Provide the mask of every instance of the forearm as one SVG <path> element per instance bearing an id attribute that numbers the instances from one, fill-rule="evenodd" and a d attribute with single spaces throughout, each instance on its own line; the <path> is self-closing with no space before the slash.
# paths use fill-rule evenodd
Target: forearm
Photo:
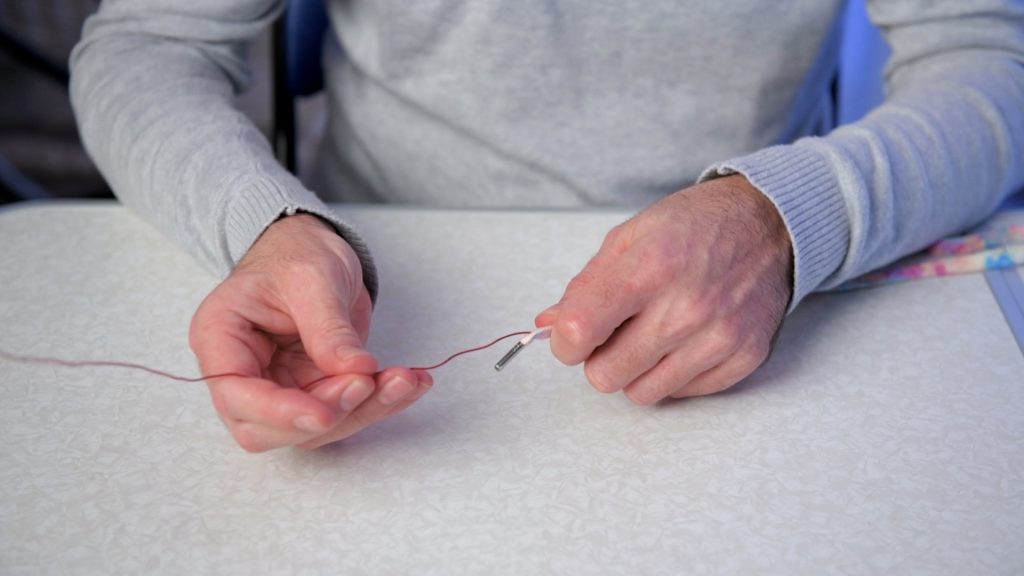
<path id="1" fill-rule="evenodd" d="M 994 54 L 976 53 L 945 57 L 945 64 L 919 71 L 918 77 L 893 87 L 887 103 L 859 123 L 837 130 L 822 142 L 822 153 L 833 156 L 841 188 L 850 208 L 850 244 L 844 264 L 824 282 L 824 287 L 831 287 L 972 226 L 989 216 L 1006 196 L 1024 186 L 1024 79 L 1024 61 Z"/>
<path id="2" fill-rule="evenodd" d="M 1000 2 L 973 16 L 951 6 L 932 5 L 933 14 L 910 13 L 909 3 L 892 3 L 873 16 L 886 30 L 894 55 L 889 68 L 888 100 L 865 119 L 820 138 L 809 138 L 722 163 L 711 173 L 740 171 L 778 204 L 793 238 L 796 270 L 794 304 L 814 288 L 833 286 L 923 247 L 944 236 L 963 230 L 987 216 L 1005 196 L 1024 185 L 1021 160 L 1024 155 L 1024 49 L 1020 21 L 1012 16 L 1013 9 Z"/>
<path id="3" fill-rule="evenodd" d="M 190 2 L 133 2 L 108 0 L 88 23 L 81 42 L 73 54 L 71 94 L 84 143 L 118 197 L 221 275 L 233 268 L 264 229 L 283 214 L 296 211 L 312 212 L 332 221 L 368 263 L 368 257 L 358 238 L 332 215 L 320 201 L 274 160 L 265 138 L 247 118 L 233 107 L 233 93 L 246 83 L 246 71 L 240 47 L 273 20 L 282 2 L 253 0 L 224 3 Z"/>

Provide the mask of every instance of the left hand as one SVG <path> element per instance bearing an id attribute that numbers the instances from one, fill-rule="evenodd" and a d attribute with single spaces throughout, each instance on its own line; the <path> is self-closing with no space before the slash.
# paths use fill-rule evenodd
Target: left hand
<path id="1" fill-rule="evenodd" d="M 793 257 L 790 237 L 775 205 L 739 174 L 695 185 L 668 196 L 609 232 L 597 254 L 570 283 L 559 303 L 537 316 L 537 326 L 553 325 L 551 348 L 557 359 L 572 366 L 583 361 L 586 378 L 597 390 L 608 393 L 622 390 L 633 403 L 651 404 L 665 398 L 704 395 L 721 391 L 744 379 L 766 360 L 791 298 Z"/>

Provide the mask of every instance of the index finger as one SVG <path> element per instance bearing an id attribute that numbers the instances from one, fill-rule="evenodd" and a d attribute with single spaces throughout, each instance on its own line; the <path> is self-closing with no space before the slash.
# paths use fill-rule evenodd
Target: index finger
<path id="1" fill-rule="evenodd" d="M 595 349 L 608 340 L 617 328 L 642 308 L 642 298 L 632 279 L 632 267 L 614 267 L 608 264 L 599 252 L 569 284 L 560 302 L 551 309 L 541 314 L 545 321 L 552 317 L 551 351 L 560 361 L 569 365 L 575 365 L 587 359 Z"/>

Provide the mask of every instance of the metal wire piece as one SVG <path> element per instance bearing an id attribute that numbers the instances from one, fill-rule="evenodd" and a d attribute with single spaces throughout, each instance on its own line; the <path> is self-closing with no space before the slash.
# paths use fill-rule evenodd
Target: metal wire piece
<path id="1" fill-rule="evenodd" d="M 544 327 L 531 332 L 525 336 L 519 341 L 496 363 L 494 367 L 496 371 L 500 371 L 524 348 L 535 340 L 546 339 L 550 337 L 551 327 Z"/>
<path id="2" fill-rule="evenodd" d="M 501 371 L 507 363 L 513 359 L 525 346 L 520 342 L 518 342 L 496 363 L 495 368 L 496 371 Z"/>

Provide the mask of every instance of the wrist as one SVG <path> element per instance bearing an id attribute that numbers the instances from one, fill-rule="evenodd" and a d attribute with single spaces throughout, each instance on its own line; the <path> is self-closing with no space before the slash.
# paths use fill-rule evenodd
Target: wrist
<path id="1" fill-rule="evenodd" d="M 701 181 L 713 182 L 727 175 L 742 174 L 771 200 L 784 219 L 789 233 L 793 252 L 793 294 L 790 306 L 790 312 L 807 295 L 827 282 L 842 266 L 850 245 L 850 217 L 847 204 L 841 191 L 836 173 L 837 168 L 820 146 L 809 140 L 802 145 L 785 145 L 769 147 L 744 156 L 721 162 L 708 168 L 701 176 Z"/>
<path id="2" fill-rule="evenodd" d="M 773 242 L 791 254 L 792 250 L 792 241 L 781 213 L 778 208 L 771 199 L 755 186 L 743 175 L 737 173 L 710 181 L 706 183 L 717 186 L 716 194 L 727 195 L 730 205 L 738 209 L 739 213 L 747 215 L 753 219 L 752 223 L 765 240 Z"/>
<path id="3" fill-rule="evenodd" d="M 280 229 L 300 228 L 309 229 L 322 229 L 336 234 L 337 232 L 333 225 L 318 216 L 311 213 L 303 212 L 296 212 L 292 214 L 284 214 L 277 220 L 271 224 L 268 230 L 273 228 Z"/>
<path id="4" fill-rule="evenodd" d="M 362 273 L 363 282 L 375 302 L 378 289 L 377 271 L 367 247 L 357 233 L 342 222 L 335 220 L 329 212 L 318 211 L 314 208 L 308 211 L 292 209 L 285 211 L 265 229 L 263 233 L 253 244 L 253 248 L 268 241 L 282 241 L 289 245 L 299 245 L 306 244 L 308 250 L 311 243 L 325 247 L 333 252 L 354 253 Z"/>
<path id="5" fill-rule="evenodd" d="M 774 268 L 778 273 L 778 281 L 786 294 L 787 308 L 793 296 L 794 278 L 794 258 L 793 241 L 782 214 L 774 202 L 743 175 L 737 173 L 707 182 L 722 187 L 715 193 L 724 194 L 729 198 L 729 205 L 748 218 L 747 229 L 752 232 L 751 240 L 767 249 L 766 257 L 775 262 Z"/>
<path id="6" fill-rule="evenodd" d="M 267 266 L 274 262 L 305 259 L 328 253 L 335 253 L 351 251 L 350 247 L 331 225 L 316 215 L 303 212 L 285 214 L 270 224 L 256 240 L 235 269 Z"/>

